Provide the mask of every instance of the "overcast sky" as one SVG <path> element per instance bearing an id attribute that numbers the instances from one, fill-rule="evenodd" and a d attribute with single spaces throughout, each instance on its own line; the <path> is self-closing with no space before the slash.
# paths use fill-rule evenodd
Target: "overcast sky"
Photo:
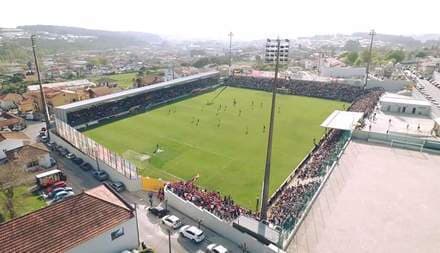
<path id="1" fill-rule="evenodd" d="M 292 37 L 320 34 L 349 33 L 360 31 L 368 31 L 374 27 L 378 33 L 401 34 L 408 35 L 430 33 L 440 33 L 440 0 L 362 0 L 239 0 L 78 0 L 2 0 L 0 4 L 0 27 L 14 27 L 20 25 L 42 24 L 75 26 L 96 29 L 151 32 L 164 36 L 176 38 L 197 38 L 226 39 L 228 31 L 233 31 L 237 40 L 261 39 L 270 36 Z"/>

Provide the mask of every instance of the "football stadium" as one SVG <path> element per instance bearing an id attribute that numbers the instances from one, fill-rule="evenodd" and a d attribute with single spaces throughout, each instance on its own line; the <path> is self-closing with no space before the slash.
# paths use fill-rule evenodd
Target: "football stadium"
<path id="1" fill-rule="evenodd" d="M 232 76 L 222 79 L 217 71 L 177 79 L 57 107 L 55 111 L 57 134 L 80 151 L 129 179 L 150 178 L 167 182 L 167 187 L 158 188 L 159 198 L 165 194 L 172 205 L 181 206 L 180 210 L 191 209 L 197 206 L 224 222 L 234 224 L 234 229 L 222 231 L 233 234 L 242 231 L 266 245 L 273 244 L 283 249 L 307 208 L 341 155 L 351 137 L 351 130 L 372 114 L 379 99 L 385 91 L 381 88 L 365 88 L 346 84 L 301 80 L 280 79 L 277 85 L 277 97 L 268 218 L 263 232 L 258 228 L 259 220 L 258 205 L 263 179 L 268 134 L 272 79 L 246 76 Z M 184 206 L 190 201 L 194 206 Z M 198 215 L 195 211 L 189 214 Z"/>
<path id="2" fill-rule="evenodd" d="M 95 140 L 135 163 L 140 170 L 140 174 L 170 180 L 181 179 L 188 180 L 197 175 L 198 184 L 208 189 L 219 191 L 223 194 L 230 195 L 240 204 L 248 208 L 255 208 L 256 198 L 259 196 L 264 170 L 271 96 L 268 92 L 230 87 L 220 87 L 205 94 L 170 103 L 161 107 L 87 130 L 85 134 Z M 313 146 L 313 139 L 319 140 L 324 130 L 318 126 L 334 109 L 341 109 L 349 105 L 338 101 L 287 95 L 280 95 L 278 98 L 271 182 L 271 193 L 279 186 Z"/>

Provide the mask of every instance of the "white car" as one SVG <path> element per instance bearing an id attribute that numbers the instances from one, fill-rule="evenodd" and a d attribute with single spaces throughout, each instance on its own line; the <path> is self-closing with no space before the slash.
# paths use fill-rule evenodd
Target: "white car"
<path id="1" fill-rule="evenodd" d="M 165 215 L 167 216 L 163 217 L 161 222 L 165 225 L 174 229 L 176 229 L 183 225 L 182 224 L 181 220 L 177 217 L 173 215 Z"/>
<path id="2" fill-rule="evenodd" d="M 196 227 L 195 226 L 185 225 L 180 230 L 180 235 L 195 242 L 195 243 L 199 243 L 203 241 L 205 239 L 205 235 L 203 231 Z"/>
<path id="3" fill-rule="evenodd" d="M 212 253 L 228 253 L 228 250 L 223 246 L 219 244 L 211 244 L 207 246 L 207 252 Z"/>

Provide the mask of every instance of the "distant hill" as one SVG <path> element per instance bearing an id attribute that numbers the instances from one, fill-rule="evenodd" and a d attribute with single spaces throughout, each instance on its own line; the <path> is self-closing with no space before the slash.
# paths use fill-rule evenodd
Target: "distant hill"
<path id="1" fill-rule="evenodd" d="M 30 38 L 31 34 L 38 34 L 38 41 L 39 53 L 45 55 L 59 53 L 69 54 L 79 51 L 119 49 L 134 47 L 144 47 L 151 43 L 159 43 L 163 42 L 162 38 L 155 34 L 139 32 L 120 32 L 96 30 L 74 27 L 43 25 L 30 25 L 26 26 L 20 26 L 16 28 L 0 28 L 0 63 L 11 63 L 18 62 L 23 63 L 32 59 L 30 52 L 31 47 L 30 42 Z"/>
<path id="2" fill-rule="evenodd" d="M 436 40 L 440 40 L 440 34 L 423 34 L 419 35 L 413 35 L 412 37 L 423 42 L 431 41 Z"/>
<path id="3" fill-rule="evenodd" d="M 97 30 L 75 27 L 60 26 L 44 25 L 29 25 L 27 26 L 20 26 L 16 28 L 21 29 L 30 33 L 50 34 L 57 35 L 63 35 L 65 36 L 70 35 L 86 37 L 94 37 L 99 40 L 104 39 L 108 39 L 116 41 L 120 40 L 127 44 L 133 43 L 133 45 L 137 45 L 141 43 L 157 43 L 163 40 L 157 35 L 149 33 L 139 32 L 121 32 L 113 31 Z"/>
<path id="4" fill-rule="evenodd" d="M 394 44 L 399 44 L 405 47 L 414 48 L 414 47 L 418 47 L 422 45 L 421 41 L 417 40 L 410 36 L 397 35 L 383 34 L 378 33 L 375 37 L 378 40 Z M 353 33 L 352 36 L 360 37 L 365 39 L 369 39 L 370 35 L 367 33 L 357 32 L 359 33 Z"/>

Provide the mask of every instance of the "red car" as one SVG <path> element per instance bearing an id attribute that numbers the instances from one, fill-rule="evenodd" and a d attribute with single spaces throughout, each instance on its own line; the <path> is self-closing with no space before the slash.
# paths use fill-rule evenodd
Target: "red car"
<path id="1" fill-rule="evenodd" d="M 65 181 L 60 181 L 56 182 L 50 186 L 46 189 L 47 191 L 47 193 L 49 193 L 53 190 L 57 188 L 63 188 L 67 186 Z"/>

